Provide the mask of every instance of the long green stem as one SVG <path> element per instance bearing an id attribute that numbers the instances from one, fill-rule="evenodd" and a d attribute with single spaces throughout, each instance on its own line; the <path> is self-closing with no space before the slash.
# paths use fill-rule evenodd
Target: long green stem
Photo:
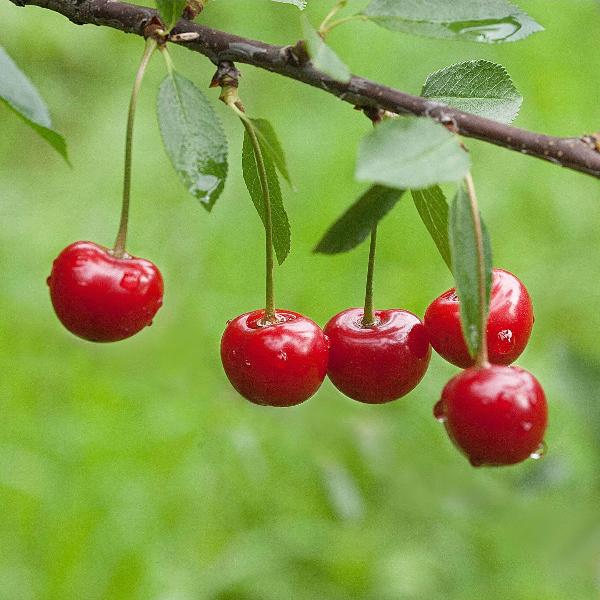
<path id="1" fill-rule="evenodd" d="M 266 269 L 266 291 L 265 314 L 263 320 L 263 324 L 270 324 L 276 322 L 277 318 L 275 313 L 274 294 L 274 282 L 273 275 L 274 265 L 273 232 L 272 211 L 270 194 L 266 169 L 261 147 L 253 123 L 237 105 L 234 101 L 228 102 L 228 104 L 239 117 L 243 124 L 253 148 L 255 158 L 263 197 L 264 207 L 265 245 Z"/>
<path id="2" fill-rule="evenodd" d="M 480 303 L 480 321 L 479 325 L 480 339 L 479 351 L 476 358 L 476 365 L 482 367 L 488 365 L 488 351 L 486 329 L 487 331 L 488 312 L 486 308 L 487 304 L 486 279 L 485 257 L 482 228 L 475 188 L 472 176 L 469 172 L 465 178 L 466 189 L 470 200 L 471 213 L 474 225 L 477 251 L 478 267 L 478 276 Z"/>
<path id="3" fill-rule="evenodd" d="M 120 222 L 117 236 L 114 247 L 114 254 L 117 258 L 125 256 L 128 225 L 131 187 L 132 169 L 132 152 L 133 130 L 137 101 L 143 78 L 151 57 L 157 46 L 157 42 L 153 39 L 149 38 L 146 43 L 145 49 L 135 79 L 130 101 L 127 124 L 126 135 L 124 169 L 124 178 L 122 204 Z"/>
<path id="4" fill-rule="evenodd" d="M 374 312 L 373 297 L 373 285 L 377 237 L 377 225 L 375 225 L 371 232 L 367 275 L 366 284 L 364 309 L 362 323 L 362 327 L 371 327 L 376 324 L 376 320 Z"/>

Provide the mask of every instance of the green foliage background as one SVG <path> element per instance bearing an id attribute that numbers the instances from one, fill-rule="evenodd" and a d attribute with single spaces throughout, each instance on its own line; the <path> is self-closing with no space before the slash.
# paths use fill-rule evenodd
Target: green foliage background
<path id="1" fill-rule="evenodd" d="M 211 216 L 183 190 L 161 147 L 154 106 L 164 66 L 157 55 L 142 93 L 135 134 L 133 204 L 129 248 L 159 264 L 166 279 L 165 305 L 150 330 L 117 345 L 97 346 L 73 338 L 59 326 L 52 312 L 45 283 L 53 257 L 70 242 L 84 238 L 111 245 L 117 228 L 126 106 L 143 42 L 105 28 L 74 26 L 59 15 L 36 8 L 21 9 L 0 0 L 1 43 L 29 75 L 51 107 L 57 129 L 68 137 L 73 170 L 5 108 L 0 107 L 0 417 L 0 599 L 242 600 L 387 599 L 589 600 L 600 596 L 600 347 L 598 340 L 600 289 L 600 210 L 598 181 L 510 152 L 469 140 L 482 209 L 492 236 L 496 264 L 519 274 L 533 295 L 537 319 L 531 344 L 519 362 L 543 381 L 551 408 L 547 458 L 505 470 L 474 470 L 453 448 L 430 410 L 454 369 L 435 356 L 423 384 L 407 398 L 388 406 L 368 407 L 346 400 L 327 382 L 315 398 L 293 410 L 271 410 L 245 404 L 226 383 L 217 352 L 225 320 L 262 304 L 263 230 L 242 182 L 240 163 L 242 128 L 223 106 L 217 106 L 230 137 L 231 177 Z M 298 190 L 285 192 L 293 233 L 292 255 L 276 274 L 278 305 L 305 312 L 323 325 L 334 312 L 361 302 L 367 247 L 339 257 L 312 256 L 311 249 L 329 224 L 367 187 L 353 181 L 356 145 L 371 126 L 364 117 L 324 93 L 243 65 L 242 95 L 252 116 L 269 117 L 282 138 Z M 565 136 L 599 130 L 598 79 L 600 56 L 596 45 L 600 14 L 597 1 L 528 0 L 521 3 L 547 30 L 517 44 L 491 46 L 435 41 L 400 35 L 358 23 L 334 32 L 329 41 L 356 72 L 417 93 L 429 72 L 461 60 L 484 57 L 505 65 L 526 99 L 516 125 Z M 450 279 L 407 194 L 381 226 L 376 292 L 379 307 L 402 306 L 422 315 L 428 301 L 451 285 Z M 300 36 L 299 13 L 294 7 L 258 0 L 211 2 L 202 19 L 210 25 L 277 43 L 291 43 Z M 200 56 L 175 48 L 177 68 L 205 89 L 214 68 Z M 308 12 L 315 24 L 331 3 L 316 0 Z"/>

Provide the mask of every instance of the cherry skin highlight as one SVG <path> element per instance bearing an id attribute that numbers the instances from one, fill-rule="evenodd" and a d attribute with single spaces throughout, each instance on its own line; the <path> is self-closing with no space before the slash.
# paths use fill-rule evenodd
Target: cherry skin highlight
<path id="1" fill-rule="evenodd" d="M 117 258 L 106 248 L 88 241 L 79 241 L 65 248 L 54 261 L 51 273 L 47 281 L 53 306 L 58 318 L 69 331 L 84 339 L 95 342 L 113 342 L 130 337 L 149 325 L 162 304 L 163 292 L 163 281 L 159 270 L 154 264 L 144 259 L 128 256 Z"/>
<path id="2" fill-rule="evenodd" d="M 263 324 L 265 310 L 257 310 L 241 315 L 228 323 L 221 340 L 221 358 L 226 375 L 233 386 L 242 396 L 254 404 L 281 407 L 293 406 L 302 403 L 313 395 L 321 385 L 327 370 L 329 343 L 320 327 L 307 317 L 291 311 L 276 310 L 277 322 L 270 324 Z"/>
<path id="3" fill-rule="evenodd" d="M 328 375 L 332 382 L 342 393 L 355 400 L 370 404 L 380 404 L 395 400 L 407 394 L 421 381 L 428 367 L 431 351 L 426 330 L 419 318 L 408 311 L 397 309 L 375 311 L 376 323 L 368 328 L 362 325 L 363 309 L 351 308 L 337 314 L 328 322 L 324 330 L 330 341 L 330 350 Z"/>
<path id="4" fill-rule="evenodd" d="M 489 365 L 485 367 L 472 367 L 452 378 L 444 388 L 441 399 L 434 408 L 434 417 L 443 422 L 449 436 L 459 450 L 464 453 L 473 466 L 487 465 L 492 466 L 511 465 L 541 453 L 547 422 L 547 406 L 544 391 L 535 377 L 527 371 L 518 367 Z"/>
<path id="5" fill-rule="evenodd" d="M 528 292 L 524 285 L 516 276 L 502 269 L 494 269 L 490 302 L 489 320 L 486 331 L 487 337 L 489 360 L 492 364 L 508 365 L 515 361 L 524 350 L 529 340 L 534 321 L 532 302 Z M 474 365 L 474 361 L 469 354 L 462 332 L 460 317 L 460 306 L 455 288 L 452 288 L 434 300 L 428 307 L 424 317 L 424 322 L 428 332 L 431 344 L 438 354 L 451 363 L 462 368 L 466 368 Z"/>

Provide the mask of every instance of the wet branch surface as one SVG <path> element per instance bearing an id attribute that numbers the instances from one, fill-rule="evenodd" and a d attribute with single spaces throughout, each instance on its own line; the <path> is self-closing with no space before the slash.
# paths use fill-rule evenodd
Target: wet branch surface
<path id="1" fill-rule="evenodd" d="M 194 33 L 198 37 L 192 41 L 176 43 L 205 56 L 215 64 L 227 61 L 249 64 L 321 89 L 357 107 L 371 109 L 381 109 L 396 113 L 428 117 L 443 124 L 454 132 L 548 161 L 564 167 L 600 178 L 600 134 L 591 134 L 570 138 L 555 137 L 525 130 L 457 110 L 441 104 L 391 88 L 358 76 L 353 76 L 348 84 L 337 82 L 315 68 L 307 61 L 301 45 L 281 47 L 234 35 L 181 19 L 172 34 Z M 19 6 L 34 5 L 60 13 L 77 25 L 90 24 L 110 27 L 124 32 L 143 35 L 145 28 L 157 12 L 153 9 L 110 0 L 9 0 Z"/>

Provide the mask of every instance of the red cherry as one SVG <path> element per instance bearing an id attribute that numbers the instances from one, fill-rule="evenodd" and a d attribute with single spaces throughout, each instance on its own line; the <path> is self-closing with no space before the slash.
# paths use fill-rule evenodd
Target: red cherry
<path id="1" fill-rule="evenodd" d="M 278 322 L 265 325 L 262 320 L 266 311 L 258 310 L 241 315 L 228 323 L 221 340 L 221 356 L 225 373 L 236 390 L 249 401 L 256 404 L 283 407 L 300 404 L 313 395 L 321 385 L 327 369 L 329 343 L 320 327 L 307 317 L 291 311 L 276 310 Z"/>
<path id="2" fill-rule="evenodd" d="M 500 466 L 518 463 L 530 457 L 539 458 L 544 448 L 543 439 L 547 424 L 547 406 L 544 392 L 540 384 L 532 374 L 518 367 L 488 365 L 484 367 L 472 367 L 452 378 L 444 388 L 441 399 L 434 408 L 434 416 L 445 424 L 446 429 L 453 442 L 467 457 L 473 466 L 488 465 Z"/>
<path id="3" fill-rule="evenodd" d="M 154 316 L 162 304 L 163 282 L 160 272 L 154 264 L 146 260 L 129 256 L 118 258 L 112 255 L 108 249 L 91 242 L 79 241 L 65 248 L 54 261 L 51 274 L 47 281 L 54 310 L 62 323 L 69 331 L 86 340 L 97 342 L 113 342 L 132 336 L 151 323 Z"/>
<path id="4" fill-rule="evenodd" d="M 534 321 L 532 302 L 525 286 L 516 276 L 502 269 L 494 269 L 487 334 L 489 361 L 493 364 L 508 365 L 515 361 L 524 350 L 529 340 Z M 473 366 L 474 362 L 468 352 L 461 328 L 459 301 L 454 287 L 433 301 L 428 307 L 424 317 L 424 322 L 428 332 L 431 344 L 438 354 L 451 363 L 463 368 Z"/>
<path id="5" fill-rule="evenodd" d="M 330 341 L 330 351 L 328 373 L 330 379 L 339 390 L 354 400 L 371 404 L 386 403 L 406 395 L 421 381 L 428 367 L 431 351 L 425 328 L 419 318 L 407 311 L 398 309 L 375 311 L 376 325 L 369 327 L 362 326 L 363 309 L 351 308 L 336 314 L 327 324 L 324 330 Z"/>

